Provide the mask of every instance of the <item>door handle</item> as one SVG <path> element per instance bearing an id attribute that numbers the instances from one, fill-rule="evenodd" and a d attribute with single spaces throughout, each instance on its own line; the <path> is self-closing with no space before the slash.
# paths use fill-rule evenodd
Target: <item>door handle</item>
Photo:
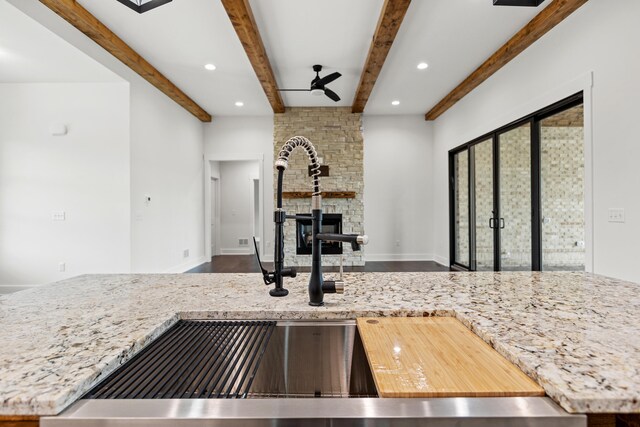
<path id="1" fill-rule="evenodd" d="M 489 222 L 489 226 L 492 230 L 493 229 L 495 228 L 494 221 L 495 223 L 495 218 L 490 218 Z"/>
<path id="2" fill-rule="evenodd" d="M 504 218 L 500 218 L 499 222 L 500 224 L 500 229 L 504 229 L 505 227 L 505 222 Z"/>

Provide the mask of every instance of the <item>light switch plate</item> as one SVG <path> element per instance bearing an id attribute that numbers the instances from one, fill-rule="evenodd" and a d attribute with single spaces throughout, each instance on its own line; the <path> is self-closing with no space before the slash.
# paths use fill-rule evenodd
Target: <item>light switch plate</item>
<path id="1" fill-rule="evenodd" d="M 66 219 L 66 215 L 65 211 L 56 211 L 52 212 L 52 220 L 55 221 L 65 221 Z"/>
<path id="2" fill-rule="evenodd" d="M 608 222 L 620 223 L 624 223 L 625 221 L 625 210 L 622 208 L 610 208 L 608 211 Z"/>

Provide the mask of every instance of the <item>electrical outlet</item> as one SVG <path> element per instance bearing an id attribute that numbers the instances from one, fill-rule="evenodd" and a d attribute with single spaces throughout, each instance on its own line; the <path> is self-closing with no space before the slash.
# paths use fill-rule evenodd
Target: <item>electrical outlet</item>
<path id="1" fill-rule="evenodd" d="M 398 247 L 400 247 L 400 240 L 396 240 L 395 246 Z"/>
<path id="2" fill-rule="evenodd" d="M 65 221 L 66 217 L 66 215 L 65 211 L 53 211 L 52 214 L 52 221 Z"/>
<path id="3" fill-rule="evenodd" d="M 60 262 L 58 265 L 58 271 L 61 272 L 65 272 L 66 270 L 66 264 L 64 262 Z"/>
<path id="4" fill-rule="evenodd" d="M 249 242 L 249 239 L 248 239 L 243 238 L 239 239 L 239 246 L 248 246 Z"/>
<path id="5" fill-rule="evenodd" d="M 625 221 L 625 210 L 622 208 L 610 208 L 608 211 L 608 222 L 620 223 L 624 223 Z"/>
<path id="6" fill-rule="evenodd" d="M 185 249 L 183 252 L 183 258 L 188 258 L 190 256 L 190 252 L 189 249 Z"/>

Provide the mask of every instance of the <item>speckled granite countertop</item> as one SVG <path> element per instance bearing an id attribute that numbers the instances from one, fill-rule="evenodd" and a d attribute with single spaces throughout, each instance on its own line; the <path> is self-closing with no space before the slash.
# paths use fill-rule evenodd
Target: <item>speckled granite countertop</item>
<path id="1" fill-rule="evenodd" d="M 454 315 L 540 384 L 549 396 L 569 412 L 590 413 L 640 412 L 640 285 L 589 274 L 571 273 L 352 273 L 345 275 L 347 286 L 344 295 L 327 295 L 325 308 L 312 308 L 307 303 L 307 273 L 285 282 L 291 294 L 283 299 L 270 298 L 259 274 L 107 275 L 82 276 L 31 290 L 0 297 L 0 415 L 56 415 L 180 318 L 243 319 L 308 319 L 353 318 L 363 316 L 399 316 Z"/>

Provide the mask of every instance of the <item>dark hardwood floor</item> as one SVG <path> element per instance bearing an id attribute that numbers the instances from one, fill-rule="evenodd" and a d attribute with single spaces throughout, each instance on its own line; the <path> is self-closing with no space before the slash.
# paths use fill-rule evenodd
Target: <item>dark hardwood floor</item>
<path id="1" fill-rule="evenodd" d="M 252 255 L 226 255 L 213 257 L 211 261 L 203 264 L 191 270 L 186 273 L 259 273 L 260 271 L 256 258 Z M 449 268 L 432 261 L 386 261 L 382 262 L 367 262 L 365 266 L 361 267 L 344 267 L 344 272 L 434 272 L 451 271 Z M 339 271 L 339 267 L 323 266 L 323 270 L 329 272 Z M 310 267 L 299 267 L 298 272 L 310 272 Z M 269 269 L 273 268 L 271 263 L 265 263 L 265 268 Z"/>

